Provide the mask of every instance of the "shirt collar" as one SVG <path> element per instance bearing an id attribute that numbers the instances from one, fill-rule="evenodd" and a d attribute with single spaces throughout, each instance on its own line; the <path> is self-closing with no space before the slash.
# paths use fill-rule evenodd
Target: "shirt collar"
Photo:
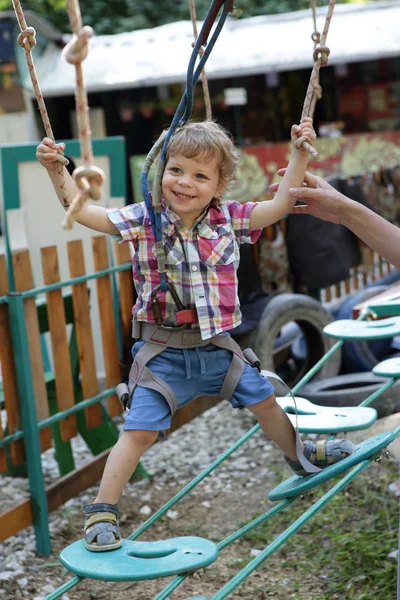
<path id="1" fill-rule="evenodd" d="M 218 199 L 213 198 L 202 214 L 198 218 L 193 225 L 192 229 L 197 227 L 202 237 L 213 237 L 212 232 L 214 227 L 227 224 L 227 219 Z M 163 230 L 168 237 L 170 237 L 174 234 L 175 230 L 180 230 L 183 226 L 179 217 L 168 205 L 162 197 L 162 220 Z"/>

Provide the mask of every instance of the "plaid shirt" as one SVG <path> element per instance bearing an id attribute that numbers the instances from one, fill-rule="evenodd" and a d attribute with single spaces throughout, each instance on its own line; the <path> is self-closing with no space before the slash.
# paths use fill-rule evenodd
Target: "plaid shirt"
<path id="1" fill-rule="evenodd" d="M 238 294 L 238 281 L 236 272 L 239 264 L 239 243 L 255 243 L 261 234 L 261 230 L 249 231 L 250 215 L 256 204 L 250 202 L 242 204 L 235 201 L 213 201 L 190 229 L 186 228 L 175 213 L 165 205 L 162 213 L 163 239 L 166 257 L 167 281 L 173 284 L 184 307 L 196 309 L 203 341 L 240 325 L 241 315 Z M 133 315 L 138 321 L 155 322 L 151 307 L 151 292 L 160 282 L 154 250 L 155 241 L 147 209 L 144 203 L 129 205 L 121 209 L 107 209 L 108 216 L 119 230 L 119 235 L 114 236 L 120 243 L 131 242 L 135 251 L 132 260 L 134 282 L 138 297 L 133 309 Z M 170 292 L 161 292 L 157 294 L 164 319 L 174 315 L 177 309 Z"/>

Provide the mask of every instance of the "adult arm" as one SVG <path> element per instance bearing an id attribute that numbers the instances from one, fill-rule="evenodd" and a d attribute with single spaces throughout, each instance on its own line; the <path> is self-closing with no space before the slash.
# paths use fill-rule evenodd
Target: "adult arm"
<path id="1" fill-rule="evenodd" d="M 339 192 L 323 179 L 307 172 L 303 187 L 291 188 L 289 193 L 295 200 L 305 202 L 305 205 L 297 205 L 292 208 L 291 213 L 298 214 L 307 214 L 334 223 L 344 225 L 354 233 L 358 238 L 392 264 L 400 269 L 400 229 L 362 204 L 352 200 Z M 278 189 L 281 184 L 273 184 L 271 188 L 273 192 Z M 280 170 L 277 174 L 283 174 L 284 170 Z"/>

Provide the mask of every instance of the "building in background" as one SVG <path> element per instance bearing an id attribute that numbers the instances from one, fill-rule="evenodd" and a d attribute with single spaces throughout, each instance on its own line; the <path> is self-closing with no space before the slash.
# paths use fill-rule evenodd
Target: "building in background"
<path id="1" fill-rule="evenodd" d="M 243 147 L 288 141 L 290 127 L 300 116 L 313 62 L 313 23 L 311 10 L 239 20 L 228 18 L 206 66 L 214 116 L 232 132 L 238 144 Z M 94 137 L 124 135 L 127 143 L 127 165 L 129 157 L 146 154 L 162 128 L 167 127 L 182 94 L 193 37 L 191 21 L 183 21 L 150 29 L 92 38 L 84 67 Z M 322 99 L 317 103 L 315 125 L 321 136 L 335 137 L 339 134 L 391 131 L 400 127 L 400 38 L 398 31 L 400 20 L 400 1 L 386 0 L 359 4 L 340 4 L 336 6 L 328 35 L 329 65 L 321 70 Z M 24 53 L 10 42 L 10 34 L 16 40 L 18 29 L 14 14 L 0 13 L 2 87 L 0 91 L 0 144 L 39 139 L 43 134 L 24 61 Z M 58 140 L 76 137 L 74 96 L 75 70 L 62 58 L 62 46 L 69 39 L 32 13 L 27 14 L 27 22 L 38 31 L 38 45 L 33 51 L 42 91 L 45 98 L 54 132 Z M 193 118 L 203 118 L 205 113 L 200 83 L 196 88 Z M 319 31 L 324 25 L 326 6 L 317 9 Z M 226 91 L 237 90 L 238 104 Z"/>

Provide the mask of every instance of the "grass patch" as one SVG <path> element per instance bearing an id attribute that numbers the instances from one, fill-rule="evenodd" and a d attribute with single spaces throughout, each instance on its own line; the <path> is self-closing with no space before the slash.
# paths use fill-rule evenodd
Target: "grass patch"
<path id="1" fill-rule="evenodd" d="M 397 563 L 387 560 L 387 555 L 398 547 L 399 507 L 397 498 L 388 491 L 388 485 L 398 478 L 396 464 L 385 461 L 383 468 L 374 465 L 364 472 L 310 520 L 276 553 L 261 567 L 273 574 L 267 597 L 308 600 L 371 600 L 395 600 Z M 253 546 L 263 549 L 300 516 L 334 484 L 333 480 L 314 490 L 312 499 L 297 500 L 287 509 L 246 536 Z"/>

